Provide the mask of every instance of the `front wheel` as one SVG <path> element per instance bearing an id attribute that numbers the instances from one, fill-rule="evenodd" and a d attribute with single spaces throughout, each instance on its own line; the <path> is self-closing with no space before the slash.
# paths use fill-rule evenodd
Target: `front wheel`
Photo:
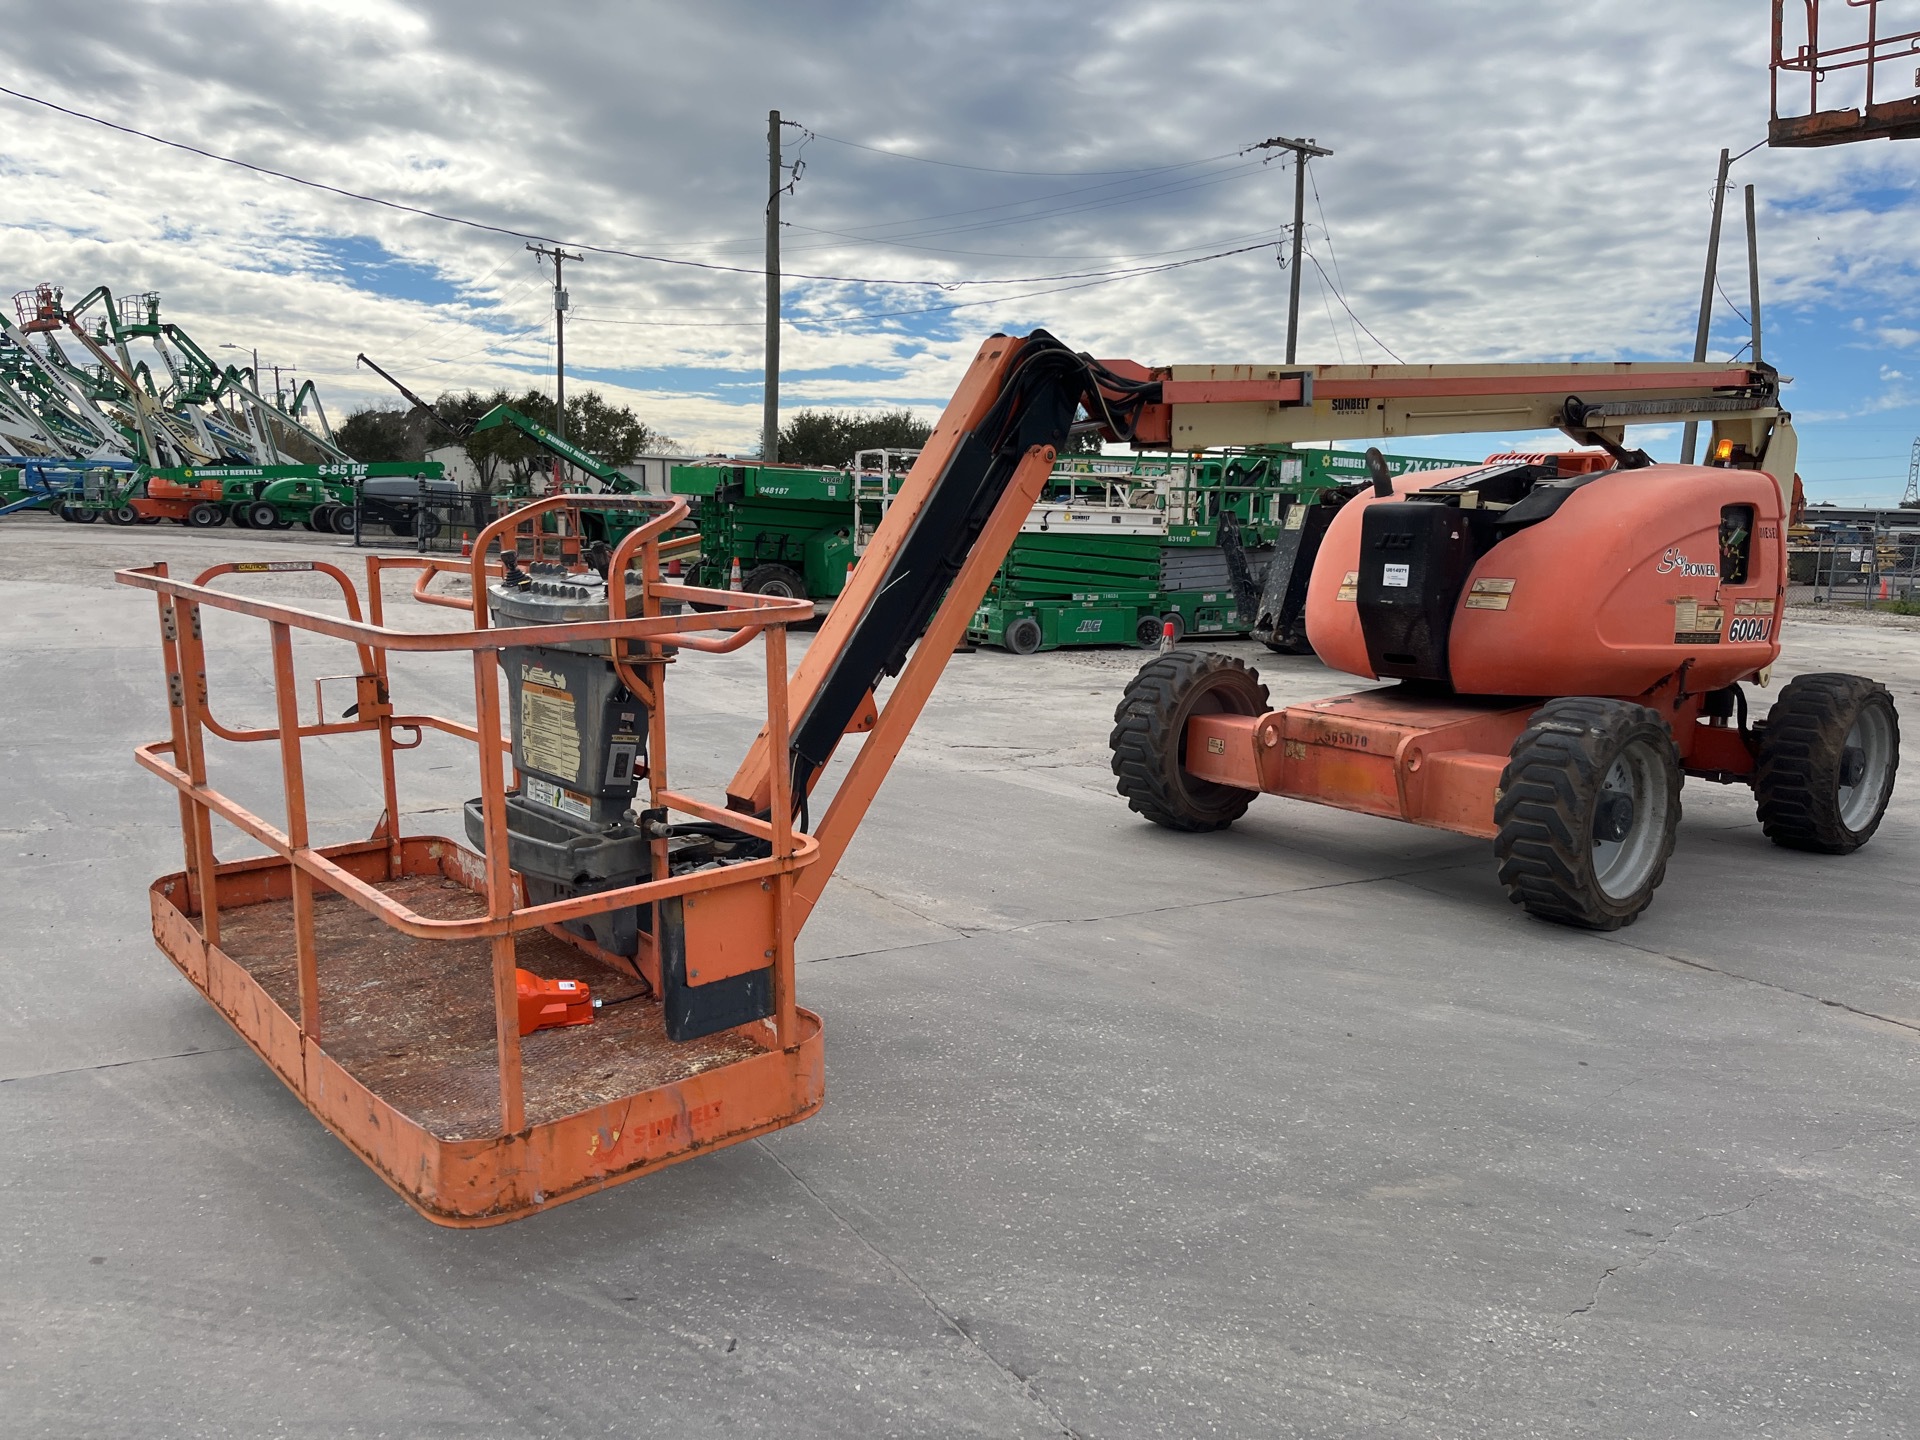
<path id="1" fill-rule="evenodd" d="M 1849 854 L 1870 840 L 1883 816 L 1893 789 L 1899 759 L 1899 717 L 1887 688 L 1867 678 L 1837 672 L 1798 676 L 1785 687 L 1760 728 L 1754 787 L 1759 818 L 1767 838 L 1786 848 L 1829 854 Z"/>
<path id="2" fill-rule="evenodd" d="M 763 563 L 755 566 L 743 576 L 742 587 L 745 592 L 764 595 L 775 598 L 803 600 L 809 598 L 802 575 L 787 565 L 775 563 Z"/>
<path id="3" fill-rule="evenodd" d="M 1010 621 L 1003 630 L 1002 645 L 1012 653 L 1024 656 L 1036 653 L 1043 642 L 1042 627 L 1033 616 L 1019 616 Z"/>
<path id="4" fill-rule="evenodd" d="M 270 530 L 278 527 L 280 520 L 277 510 L 271 503 L 260 501 L 243 507 L 248 527 L 261 530 Z"/>
<path id="5" fill-rule="evenodd" d="M 188 526 L 192 528 L 205 529 L 219 526 L 224 518 L 219 508 L 208 502 L 202 501 L 193 505 L 185 518 Z"/>
<path id="6" fill-rule="evenodd" d="M 1268 690 L 1242 661 L 1216 653 L 1176 650 L 1158 656 L 1142 666 L 1123 693 L 1109 740 L 1118 792 L 1128 800 L 1129 808 L 1164 828 L 1188 832 L 1221 830 L 1243 815 L 1257 792 L 1197 778 L 1184 768 L 1187 722 L 1196 715 L 1225 713 L 1258 717 L 1268 711 Z"/>
<path id="7" fill-rule="evenodd" d="M 350 536 L 354 534 L 355 526 L 355 509 L 350 506 L 341 506 L 334 509 L 330 517 L 331 527 L 336 534 Z"/>
<path id="8" fill-rule="evenodd" d="M 1673 848 L 1680 812 L 1681 771 L 1674 743 L 1663 719 L 1648 707 L 1621 701 L 1578 697 L 1553 700 L 1542 706 L 1513 745 L 1495 804 L 1495 850 L 1509 898 L 1539 918 L 1595 930 L 1614 930 L 1633 922 L 1650 904 Z"/>

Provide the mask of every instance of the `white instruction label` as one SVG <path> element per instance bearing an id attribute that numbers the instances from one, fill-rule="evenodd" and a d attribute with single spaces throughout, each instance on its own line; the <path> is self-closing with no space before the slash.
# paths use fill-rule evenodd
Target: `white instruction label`
<path id="1" fill-rule="evenodd" d="M 1410 564 L 1387 564 L 1383 566 L 1382 577 L 1382 586 L 1406 588 L 1409 584 L 1410 576 Z"/>
<path id="2" fill-rule="evenodd" d="M 562 812 L 572 814 L 582 819 L 590 819 L 592 814 L 591 803 L 586 797 L 532 775 L 523 776 L 522 791 L 526 798 L 539 802 Z"/>

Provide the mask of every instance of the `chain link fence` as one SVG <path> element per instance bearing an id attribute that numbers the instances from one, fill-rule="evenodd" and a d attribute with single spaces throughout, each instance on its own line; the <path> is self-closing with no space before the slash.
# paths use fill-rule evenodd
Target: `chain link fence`
<path id="1" fill-rule="evenodd" d="M 1920 516 L 1911 527 L 1876 524 L 1831 524 L 1818 527 L 1808 540 L 1794 543 L 1789 554 L 1789 603 L 1850 605 L 1864 608 L 1920 602 Z"/>

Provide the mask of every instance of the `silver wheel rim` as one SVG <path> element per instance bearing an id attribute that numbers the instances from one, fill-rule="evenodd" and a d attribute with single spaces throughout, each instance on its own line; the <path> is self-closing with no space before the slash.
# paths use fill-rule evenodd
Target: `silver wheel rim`
<path id="1" fill-rule="evenodd" d="M 1627 745 L 1610 764 L 1600 794 L 1625 794 L 1633 804 L 1633 820 L 1627 835 L 1617 841 L 1592 839 L 1592 859 L 1596 886 L 1609 900 L 1622 901 L 1629 899 L 1646 884 L 1660 859 L 1670 798 L 1668 772 L 1650 742 L 1639 740 Z"/>
<path id="2" fill-rule="evenodd" d="M 1891 723 L 1883 707 L 1869 704 L 1859 712 L 1845 742 L 1845 749 L 1862 751 L 1863 763 L 1860 780 L 1855 785 L 1839 784 L 1837 792 L 1840 819 L 1848 830 L 1857 833 L 1872 823 L 1882 803 L 1893 761 L 1893 733 Z"/>

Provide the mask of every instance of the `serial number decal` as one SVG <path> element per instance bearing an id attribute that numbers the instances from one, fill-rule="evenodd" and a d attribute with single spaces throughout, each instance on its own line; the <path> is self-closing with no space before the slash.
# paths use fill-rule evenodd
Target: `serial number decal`
<path id="1" fill-rule="evenodd" d="M 1730 622 L 1728 637 L 1731 642 L 1750 642 L 1767 640 L 1770 632 L 1770 620 L 1762 617 L 1736 617 Z"/>

